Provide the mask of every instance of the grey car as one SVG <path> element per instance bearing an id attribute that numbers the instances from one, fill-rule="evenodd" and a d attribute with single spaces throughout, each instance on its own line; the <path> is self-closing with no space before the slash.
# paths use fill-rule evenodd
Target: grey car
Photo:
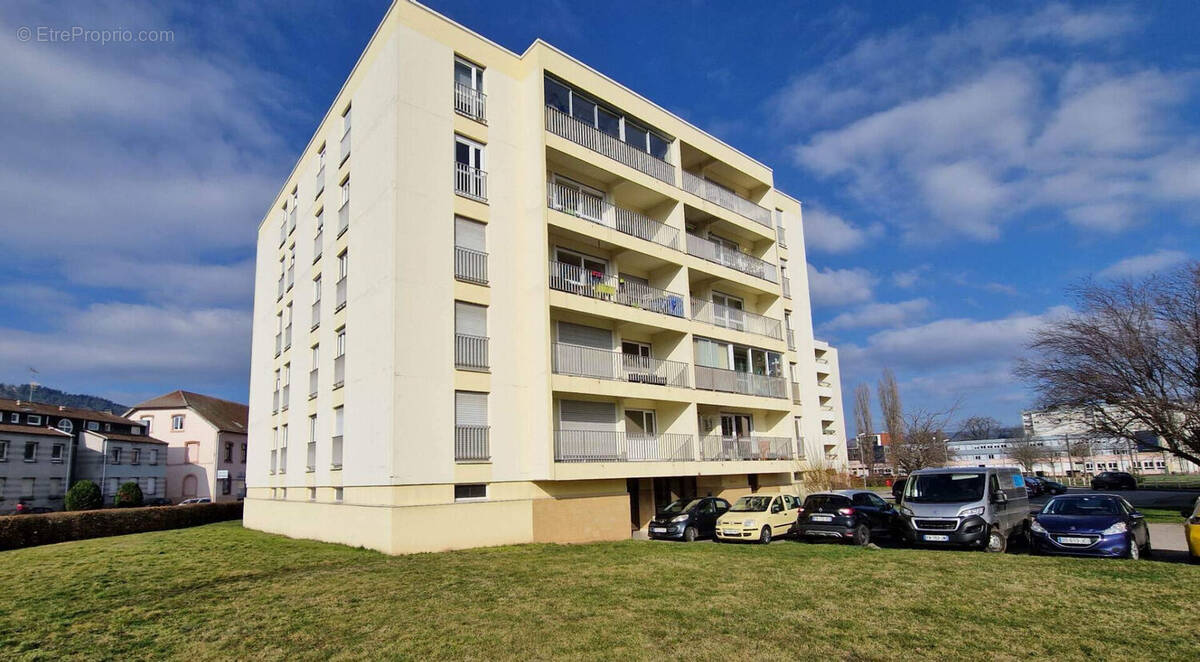
<path id="1" fill-rule="evenodd" d="M 904 523 L 903 530 L 908 541 L 916 545 L 973 547 L 993 552 L 1004 552 L 1011 537 L 1027 534 L 1030 517 L 1029 499 L 1024 478 L 1018 468 L 944 468 L 919 470 L 909 476 L 898 509 Z"/>

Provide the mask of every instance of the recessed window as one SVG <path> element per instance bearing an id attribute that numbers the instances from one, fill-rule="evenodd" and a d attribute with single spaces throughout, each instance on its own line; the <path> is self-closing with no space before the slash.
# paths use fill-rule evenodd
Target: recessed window
<path id="1" fill-rule="evenodd" d="M 122 451 L 120 447 L 110 449 L 110 464 L 116 465 L 121 463 Z"/>
<path id="2" fill-rule="evenodd" d="M 335 501 L 341 502 L 343 499 L 343 487 L 335 487 L 334 490 L 334 495 Z"/>
<path id="3" fill-rule="evenodd" d="M 24 462 L 36 462 L 37 457 L 38 443 L 34 442 L 26 442 L 24 450 Z"/>
<path id="4" fill-rule="evenodd" d="M 0 462 L 4 462 L 7 461 L 9 442 L 6 440 L 0 440 Z M 0 492 L 0 498 L 2 498 L 2 492 Z"/>
<path id="5" fill-rule="evenodd" d="M 317 496 L 317 489 L 314 487 L 308 487 L 308 499 L 311 501 L 315 501 Z"/>
<path id="6" fill-rule="evenodd" d="M 27 417 L 27 422 L 32 425 L 42 425 L 42 416 L 33 414 L 29 414 Z"/>
<path id="7" fill-rule="evenodd" d="M 148 463 L 151 465 L 156 465 L 158 462 L 158 449 L 148 449 Z"/>
<path id="8" fill-rule="evenodd" d="M 36 483 L 35 478 L 28 477 L 22 479 L 21 498 L 33 500 L 35 494 L 35 485 Z"/>
<path id="9" fill-rule="evenodd" d="M 233 442 L 225 442 L 224 447 L 224 455 L 223 462 L 233 462 L 234 444 Z"/>
<path id="10" fill-rule="evenodd" d="M 111 424 L 109 423 L 105 423 L 104 426 L 104 430 L 107 431 L 111 431 Z"/>
<path id="11" fill-rule="evenodd" d="M 454 493 L 455 501 L 482 500 L 487 498 L 487 490 L 485 484 L 462 484 L 454 486 Z"/>
<path id="12" fill-rule="evenodd" d="M 241 443 L 241 452 L 240 463 L 245 464 L 247 460 L 247 443 Z"/>
<path id="13" fill-rule="evenodd" d="M 58 421 L 57 428 L 60 430 L 69 434 L 73 432 L 73 422 L 69 419 L 63 418 Z"/>
<path id="14" fill-rule="evenodd" d="M 131 450 L 131 456 L 130 458 L 131 464 L 140 464 L 141 454 L 141 450 L 136 448 Z"/>
<path id="15" fill-rule="evenodd" d="M 182 431 L 184 428 L 184 415 L 172 415 L 172 430 L 177 431 Z"/>
<path id="16" fill-rule="evenodd" d="M 10 413 L 10 422 L 15 424 L 20 422 L 20 417 L 19 413 Z"/>
<path id="17" fill-rule="evenodd" d="M 51 460 L 54 461 L 59 462 L 63 461 L 65 448 L 65 444 L 53 444 L 52 449 Z"/>

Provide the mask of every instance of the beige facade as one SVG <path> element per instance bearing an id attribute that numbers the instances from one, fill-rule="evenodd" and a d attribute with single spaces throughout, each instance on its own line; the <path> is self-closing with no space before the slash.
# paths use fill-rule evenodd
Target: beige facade
<path id="1" fill-rule="evenodd" d="M 531 541 L 572 542 L 626 537 L 669 499 L 710 493 L 730 498 L 754 490 L 802 492 L 802 472 L 845 460 L 835 349 L 812 339 L 800 202 L 774 189 L 771 170 L 540 40 L 518 56 L 418 4 L 404 0 L 394 3 L 259 228 L 250 396 L 246 526 L 399 553 Z"/>

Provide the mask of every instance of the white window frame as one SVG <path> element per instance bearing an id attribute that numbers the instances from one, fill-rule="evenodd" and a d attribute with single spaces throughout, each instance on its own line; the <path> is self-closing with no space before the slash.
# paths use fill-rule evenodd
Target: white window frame
<path id="1" fill-rule="evenodd" d="M 624 410 L 626 419 L 631 414 L 636 414 L 641 416 L 642 428 L 646 436 L 657 436 L 657 415 L 655 410 L 635 408 L 628 408 Z M 630 434 L 627 429 L 626 434 Z"/>
<path id="2" fill-rule="evenodd" d="M 458 163 L 457 158 L 457 145 L 461 143 L 469 147 L 469 157 L 467 165 L 472 168 L 486 172 L 486 145 L 483 144 L 459 134 L 455 134 L 455 162 Z"/>
<path id="3" fill-rule="evenodd" d="M 27 414 L 27 423 L 31 425 L 42 425 L 42 416 L 35 414 Z"/>
<path id="4" fill-rule="evenodd" d="M 185 414 L 176 414 L 172 416 L 172 431 L 184 431 L 184 422 Z"/>
<path id="5" fill-rule="evenodd" d="M 456 54 L 455 59 L 455 65 L 461 64 L 469 68 L 471 72 L 471 82 L 468 88 L 474 91 L 484 93 L 483 85 L 484 77 L 483 75 L 486 68 Z M 456 75 L 453 81 L 459 82 Z"/>
<path id="6" fill-rule="evenodd" d="M 139 420 L 145 430 L 145 432 L 147 435 L 151 434 L 152 429 L 153 417 L 141 417 Z"/>

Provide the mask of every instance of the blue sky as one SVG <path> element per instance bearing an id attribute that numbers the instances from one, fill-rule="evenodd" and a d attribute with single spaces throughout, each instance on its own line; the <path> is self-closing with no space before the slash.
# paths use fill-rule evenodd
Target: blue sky
<path id="1" fill-rule="evenodd" d="M 959 401 L 959 415 L 986 414 L 1014 425 L 1031 398 L 1008 372 L 1029 331 L 1069 303 L 1063 290 L 1083 277 L 1144 276 L 1200 256 L 1200 53 L 1192 28 L 1200 22 L 1198 3 L 1119 4 L 781 3 L 733 12 L 734 3 L 511 3 L 445 0 L 428 4 L 519 53 L 540 36 L 774 168 L 777 186 L 804 201 L 816 333 L 841 347 L 844 395 L 888 366 L 896 370 L 907 407 L 938 410 Z M 245 400 L 254 228 L 389 3 L 83 3 L 18 1 L 0 10 L 0 140 L 8 152 L 0 165 L 0 192 L 7 204 L 0 268 L 0 381 L 25 382 L 33 365 L 45 384 L 131 402 L 179 387 Z M 173 30 L 171 43 L 98 44 L 20 42 L 19 26 Z"/>

